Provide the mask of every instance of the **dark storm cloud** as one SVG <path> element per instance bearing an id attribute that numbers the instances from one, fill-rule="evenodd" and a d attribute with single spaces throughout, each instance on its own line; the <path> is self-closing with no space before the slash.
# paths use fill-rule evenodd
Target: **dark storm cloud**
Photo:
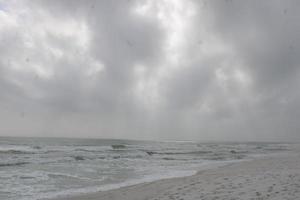
<path id="1" fill-rule="evenodd" d="M 161 1 L 67 1 L 21 1 L 0 2 L 0 100 L 1 120 L 8 122 L 1 126 L 1 135 L 25 135 L 83 137 L 111 137 L 160 139 L 185 139 L 288 140 L 298 138 L 299 96 L 298 88 L 299 82 L 299 26 L 297 26 L 300 16 L 297 12 L 299 6 L 297 1 Z"/>
<path id="2" fill-rule="evenodd" d="M 297 13 L 299 6 L 299 1 L 275 1 L 271 3 L 266 1 L 248 1 L 244 2 L 234 1 L 213 1 L 212 9 L 215 15 L 216 27 L 223 38 L 230 41 L 241 54 L 253 72 L 256 79 L 263 84 L 268 85 L 272 87 L 284 80 L 289 79 L 297 72 L 299 61 L 297 57 L 299 53 L 299 34 L 300 28 L 297 24 L 300 17 Z"/>
<path id="3" fill-rule="evenodd" d="M 74 18 L 82 11 L 84 19 L 88 26 L 92 36 L 88 52 L 92 58 L 101 61 L 101 64 L 105 67 L 105 71 L 96 76 L 90 94 L 79 95 L 85 98 L 91 95 L 91 98 L 86 100 L 96 102 L 91 102 L 91 109 L 107 110 L 109 113 L 116 109 L 126 109 L 132 103 L 134 103 L 130 89 L 133 83 L 133 71 L 136 64 L 146 62 L 155 65 L 155 59 L 159 58 L 161 45 L 160 44 L 163 34 L 157 21 L 149 19 L 141 19 L 132 15 L 132 9 L 135 3 L 128 1 L 118 1 L 118 3 L 111 1 L 100 1 L 88 2 L 84 1 L 74 2 L 67 1 L 62 4 L 59 0 L 52 2 L 45 2 L 49 8 L 48 12 L 59 19 L 61 17 L 66 15 L 65 11 L 67 10 L 67 17 Z M 79 63 L 63 63 L 60 65 L 71 68 L 65 70 L 65 76 L 61 77 L 61 84 L 69 84 L 65 88 L 74 88 L 84 93 L 86 93 L 86 88 L 79 89 L 84 83 L 79 84 L 82 72 L 80 70 L 75 74 L 67 74 L 74 73 L 74 65 L 83 65 Z M 64 97 L 69 95 L 62 91 L 61 98 L 67 102 L 73 102 Z M 84 99 L 78 99 L 79 103 L 75 107 L 82 105 L 85 101 Z M 71 95 L 79 96 L 75 91 L 69 91 Z M 77 97 L 71 96 L 72 100 Z M 76 87 L 71 87 L 75 85 L 80 84 Z M 56 86 L 52 88 L 60 88 Z"/>
<path id="4" fill-rule="evenodd" d="M 300 40 L 298 23 L 300 16 L 296 13 L 299 6 L 299 1 L 275 1 L 271 3 L 266 1 L 219 1 L 212 1 L 211 10 L 214 14 L 213 19 L 216 30 L 221 38 L 233 45 L 236 50 L 238 57 L 243 61 L 245 70 L 250 74 L 253 81 L 253 86 L 254 94 L 257 98 L 255 108 L 257 111 L 255 123 L 264 132 L 272 131 L 274 135 L 282 134 L 282 138 L 292 136 L 297 138 L 298 132 L 295 128 L 295 119 L 299 104 L 294 103 L 300 99 L 297 90 L 299 86 L 299 61 L 298 56 L 300 52 L 299 45 Z"/>

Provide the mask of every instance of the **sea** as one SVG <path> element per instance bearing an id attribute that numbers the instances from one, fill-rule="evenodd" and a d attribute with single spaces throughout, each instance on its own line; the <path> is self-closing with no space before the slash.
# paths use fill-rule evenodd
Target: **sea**
<path id="1" fill-rule="evenodd" d="M 56 138 L 20 138 L 0 137 L 0 200 L 27 200 L 54 199 L 58 197 L 110 190 L 126 186 L 158 180 L 167 178 L 189 176 L 195 174 L 198 170 L 208 169 L 225 165 L 229 163 L 252 159 L 256 157 L 291 150 L 293 144 L 283 143 L 258 143 L 254 142 L 242 143 L 218 142 L 172 141 L 143 141 L 123 140 L 101 139 L 78 139 Z"/>

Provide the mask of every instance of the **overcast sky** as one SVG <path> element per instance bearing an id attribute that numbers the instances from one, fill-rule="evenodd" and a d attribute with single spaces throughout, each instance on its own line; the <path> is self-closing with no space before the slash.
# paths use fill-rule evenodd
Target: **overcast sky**
<path id="1" fill-rule="evenodd" d="M 6 1 L 0 0 L 0 135 L 5 136 L 87 137 L 174 140 L 223 140 L 294 141 L 300 139 L 300 25 L 300 1 L 224 0 L 199 1 L 195 0 L 80 0 Z"/>

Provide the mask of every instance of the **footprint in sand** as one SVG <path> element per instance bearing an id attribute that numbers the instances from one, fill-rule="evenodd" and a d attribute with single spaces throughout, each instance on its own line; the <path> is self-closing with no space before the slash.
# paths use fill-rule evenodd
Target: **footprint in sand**
<path id="1" fill-rule="evenodd" d="M 271 185 L 268 189 L 268 192 L 272 192 L 273 191 L 273 187 Z"/>

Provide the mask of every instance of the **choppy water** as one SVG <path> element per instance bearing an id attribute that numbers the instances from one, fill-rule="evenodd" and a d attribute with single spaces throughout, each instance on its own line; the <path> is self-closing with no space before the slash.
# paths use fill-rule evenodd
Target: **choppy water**
<path id="1" fill-rule="evenodd" d="M 249 158 L 253 156 L 262 155 L 274 152 L 285 151 L 291 148 L 291 144 L 267 143 L 208 143 L 186 142 L 154 142 L 119 140 L 89 139 L 63 139 L 17 138 L 0 138 L 0 199 L 13 200 L 34 200 L 46 198 L 52 198 L 63 195 L 107 190 L 124 186 L 166 178 L 191 175 L 200 169 L 214 167 L 228 162 L 241 160 Z"/>

